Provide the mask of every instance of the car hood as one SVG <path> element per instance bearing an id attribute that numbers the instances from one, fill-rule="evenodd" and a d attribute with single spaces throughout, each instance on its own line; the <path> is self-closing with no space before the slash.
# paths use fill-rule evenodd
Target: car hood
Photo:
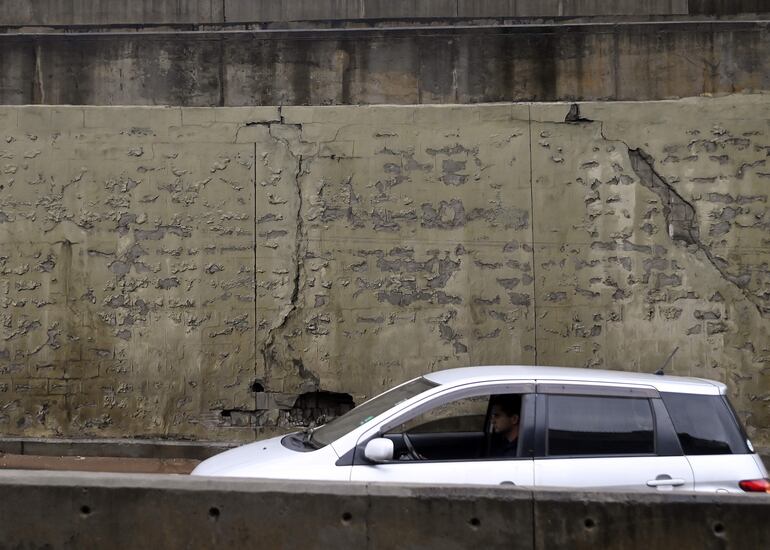
<path id="1" fill-rule="evenodd" d="M 192 475 L 211 476 L 233 476 L 258 477 L 260 469 L 276 461 L 285 462 L 306 454 L 288 449 L 282 445 L 281 440 L 286 436 L 280 436 L 273 438 L 259 441 L 226 451 L 203 461 L 193 470 Z"/>

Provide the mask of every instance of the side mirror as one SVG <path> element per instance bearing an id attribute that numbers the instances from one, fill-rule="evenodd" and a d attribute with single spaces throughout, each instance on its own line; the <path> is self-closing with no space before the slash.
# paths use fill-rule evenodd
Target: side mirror
<path id="1" fill-rule="evenodd" d="M 364 452 L 365 457 L 373 463 L 380 463 L 393 460 L 394 450 L 394 445 L 391 440 L 384 438 L 376 438 L 369 441 L 366 445 Z"/>

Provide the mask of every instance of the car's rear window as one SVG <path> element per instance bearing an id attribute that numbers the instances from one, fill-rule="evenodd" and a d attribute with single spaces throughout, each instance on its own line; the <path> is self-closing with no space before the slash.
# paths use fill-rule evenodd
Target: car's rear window
<path id="1" fill-rule="evenodd" d="M 742 454 L 749 453 L 745 437 L 738 421 L 726 400 L 723 396 L 698 395 L 662 392 L 661 396 L 670 415 L 685 455 Z"/>

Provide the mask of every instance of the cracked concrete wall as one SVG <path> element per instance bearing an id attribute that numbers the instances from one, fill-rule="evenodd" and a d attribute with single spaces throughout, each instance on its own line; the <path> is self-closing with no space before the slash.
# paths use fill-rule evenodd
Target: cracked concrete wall
<path id="1" fill-rule="evenodd" d="M 446 367 L 501 363 L 566 365 L 653 372 L 678 345 L 669 372 L 723 380 L 757 444 L 770 444 L 768 317 L 770 310 L 766 168 L 770 99 L 762 94 L 663 102 L 377 107 L 196 108 L 2 107 L 0 116 L 0 432 L 7 435 L 141 436 L 247 440 L 343 410 L 349 393 L 356 402 L 414 375 Z"/>

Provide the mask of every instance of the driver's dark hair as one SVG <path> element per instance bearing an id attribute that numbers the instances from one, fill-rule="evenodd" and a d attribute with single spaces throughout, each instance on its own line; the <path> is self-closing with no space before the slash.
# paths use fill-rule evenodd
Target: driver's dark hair
<path id="1" fill-rule="evenodd" d="M 491 397 L 491 407 L 498 406 L 507 416 L 520 415 L 521 405 L 521 394 L 498 394 Z"/>

